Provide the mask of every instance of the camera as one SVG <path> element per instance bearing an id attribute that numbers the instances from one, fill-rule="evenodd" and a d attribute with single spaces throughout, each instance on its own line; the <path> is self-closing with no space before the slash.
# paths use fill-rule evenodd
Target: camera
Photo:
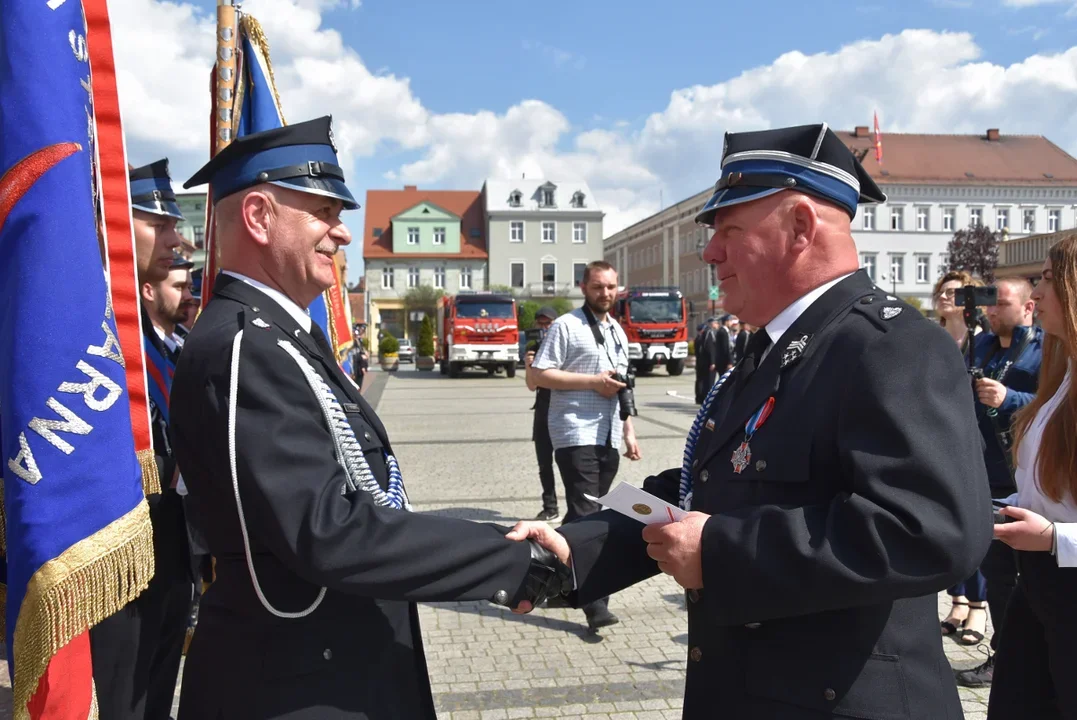
<path id="1" fill-rule="evenodd" d="M 981 324 L 982 312 L 980 306 L 992 306 L 997 305 L 997 287 L 967 285 L 956 290 L 954 296 L 954 305 L 964 307 L 963 317 L 967 328 L 972 332 Z"/>
<path id="2" fill-rule="evenodd" d="M 620 419 L 623 421 L 632 416 L 638 415 L 634 397 L 635 375 L 628 373 L 625 374 L 617 373 L 612 376 L 612 379 L 627 386 L 618 391 L 619 411 Z"/>

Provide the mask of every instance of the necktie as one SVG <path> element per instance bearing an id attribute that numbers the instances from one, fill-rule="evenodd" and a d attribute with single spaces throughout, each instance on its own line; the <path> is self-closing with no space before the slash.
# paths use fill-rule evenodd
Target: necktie
<path id="1" fill-rule="evenodd" d="M 738 394 L 755 371 L 764 353 L 771 343 L 769 336 L 764 328 L 760 329 L 752 334 L 747 345 L 744 356 L 740 363 L 733 391 L 734 397 Z"/>
<path id="2" fill-rule="evenodd" d="M 336 356 L 320 326 L 312 321 L 311 326 L 310 334 L 314 339 L 320 350 L 326 357 L 326 359 L 332 362 L 336 362 Z"/>

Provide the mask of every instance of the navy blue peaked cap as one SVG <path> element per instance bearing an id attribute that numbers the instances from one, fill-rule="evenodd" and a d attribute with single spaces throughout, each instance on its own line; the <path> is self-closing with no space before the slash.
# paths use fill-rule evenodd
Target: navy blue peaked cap
<path id="1" fill-rule="evenodd" d="M 818 124 L 739 133 L 725 133 L 721 176 L 710 199 L 696 216 L 696 223 L 713 227 L 716 211 L 723 207 L 754 201 L 784 190 L 796 190 L 839 205 L 853 218 L 856 213 L 858 204 L 884 202 L 886 197 L 850 150 L 824 123 Z"/>
<path id="2" fill-rule="evenodd" d="M 132 208 L 149 213 L 171 217 L 180 220 L 184 218 L 176 202 L 176 197 L 172 187 L 168 167 L 168 160 L 166 158 L 144 166 L 129 170 L 129 180 Z"/>
<path id="3" fill-rule="evenodd" d="M 332 129 L 331 115 L 313 120 L 238 137 L 183 184 L 185 188 L 211 183 L 214 205 L 225 197 L 258 184 L 270 183 L 292 190 L 336 198 L 343 201 L 345 209 L 357 209 L 359 205 L 345 184 L 343 171 L 338 163 Z"/>

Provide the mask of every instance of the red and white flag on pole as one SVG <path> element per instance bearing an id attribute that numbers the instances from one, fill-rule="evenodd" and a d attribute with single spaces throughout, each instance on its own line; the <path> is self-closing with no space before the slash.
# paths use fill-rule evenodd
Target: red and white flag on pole
<path id="1" fill-rule="evenodd" d="M 882 138 L 877 114 L 877 110 L 874 114 L 875 158 L 877 163 L 881 165 L 883 160 L 882 147 Z"/>

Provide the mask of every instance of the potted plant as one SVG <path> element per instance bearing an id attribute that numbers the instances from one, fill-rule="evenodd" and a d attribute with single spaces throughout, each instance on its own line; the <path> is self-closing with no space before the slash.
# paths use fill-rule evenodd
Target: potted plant
<path id="1" fill-rule="evenodd" d="M 420 330 L 417 348 L 416 366 L 418 370 L 433 370 L 435 366 L 434 347 L 434 340 L 433 342 L 434 331 L 433 322 L 429 314 L 423 318 Z"/>
<path id="2" fill-rule="evenodd" d="M 382 370 L 397 370 L 399 365 L 398 356 L 399 344 L 396 338 L 390 333 L 386 332 L 380 341 L 379 346 L 379 360 Z"/>

